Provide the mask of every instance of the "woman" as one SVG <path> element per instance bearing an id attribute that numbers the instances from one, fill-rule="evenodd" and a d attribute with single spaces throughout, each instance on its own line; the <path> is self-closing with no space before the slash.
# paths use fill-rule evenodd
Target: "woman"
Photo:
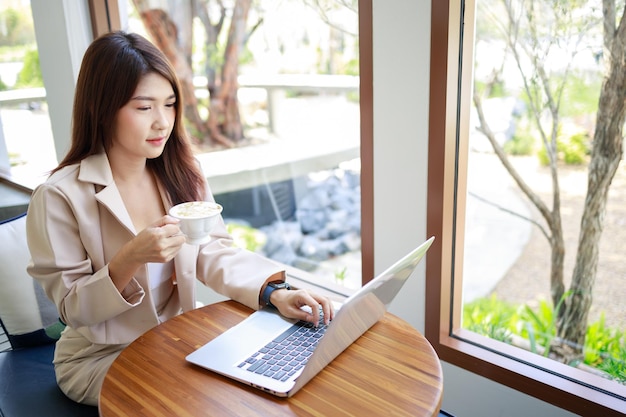
<path id="1" fill-rule="evenodd" d="M 249 251 L 234 248 L 222 220 L 212 233 L 213 239 L 207 244 L 196 246 L 186 244 L 175 219 L 166 214 L 171 206 L 182 202 L 214 199 L 193 155 L 182 122 L 181 89 L 173 68 L 158 49 L 140 35 L 115 32 L 96 39 L 86 51 L 78 78 L 73 109 L 72 144 L 67 155 L 46 181 L 33 192 L 27 219 L 27 235 L 32 258 L 29 273 L 41 283 L 47 294 L 56 303 L 61 319 L 67 326 L 57 343 L 54 361 L 58 384 L 66 395 L 77 402 L 96 405 L 105 373 L 122 349 L 150 328 L 180 313 L 195 308 L 195 278 L 224 295 L 256 309 L 270 302 L 285 316 L 317 323 L 320 305 L 327 323 L 334 316 L 329 299 L 304 290 L 274 289 L 273 283 L 285 281 L 285 272 L 274 263 Z M 311 306 L 311 314 L 306 312 L 303 306 Z"/>

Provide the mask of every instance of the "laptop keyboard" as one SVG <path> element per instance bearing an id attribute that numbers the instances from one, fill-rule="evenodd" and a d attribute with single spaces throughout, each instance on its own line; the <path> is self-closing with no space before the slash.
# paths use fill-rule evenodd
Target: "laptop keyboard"
<path id="1" fill-rule="evenodd" d="M 238 367 L 254 373 L 261 374 L 284 382 L 295 376 L 305 365 L 327 328 L 323 323 L 316 327 L 311 323 L 300 320 L 272 341 L 240 363 Z"/>

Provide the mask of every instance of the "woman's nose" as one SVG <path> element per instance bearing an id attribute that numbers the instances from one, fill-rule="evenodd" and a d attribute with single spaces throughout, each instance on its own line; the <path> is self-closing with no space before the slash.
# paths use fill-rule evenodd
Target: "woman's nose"
<path id="1" fill-rule="evenodd" d="M 169 128 L 170 122 L 165 111 L 161 110 L 157 112 L 153 125 L 156 131 L 157 130 L 165 130 Z"/>

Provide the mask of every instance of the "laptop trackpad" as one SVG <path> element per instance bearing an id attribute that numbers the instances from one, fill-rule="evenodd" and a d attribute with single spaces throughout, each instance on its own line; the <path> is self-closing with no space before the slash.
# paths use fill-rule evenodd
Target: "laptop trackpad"
<path id="1" fill-rule="evenodd" d="M 233 327 L 186 357 L 191 362 L 207 368 L 220 368 L 232 365 L 243 357 L 258 349 L 270 340 L 279 335 L 294 324 L 298 320 L 286 319 L 275 310 L 270 308 L 257 311 L 248 317 L 239 325 Z"/>

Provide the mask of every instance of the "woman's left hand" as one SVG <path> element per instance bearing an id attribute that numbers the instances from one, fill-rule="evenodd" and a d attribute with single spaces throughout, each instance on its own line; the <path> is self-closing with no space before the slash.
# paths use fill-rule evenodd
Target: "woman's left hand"
<path id="1" fill-rule="evenodd" d="M 334 317 L 334 309 L 331 300 L 306 289 L 290 290 L 280 289 L 272 292 L 270 296 L 270 301 L 279 311 L 285 317 L 307 321 L 312 323 L 316 326 L 319 326 L 320 312 L 320 308 L 322 309 L 324 324 L 328 324 Z M 302 309 L 307 305 L 310 309 Z"/>

